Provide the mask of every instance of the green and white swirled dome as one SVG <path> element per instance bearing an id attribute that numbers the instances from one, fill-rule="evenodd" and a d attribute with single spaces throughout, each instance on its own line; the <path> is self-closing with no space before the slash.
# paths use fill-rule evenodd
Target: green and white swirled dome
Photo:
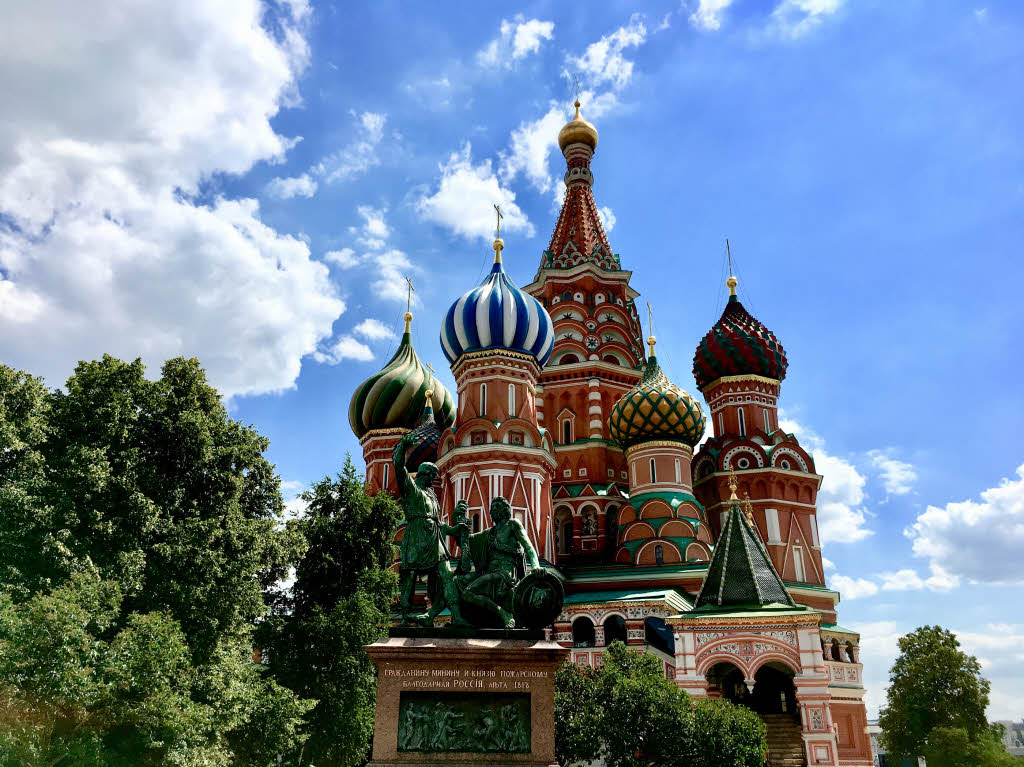
<path id="1" fill-rule="evenodd" d="M 349 420 L 354 433 L 360 439 L 370 431 L 389 429 L 413 429 L 423 413 L 427 391 L 432 389 L 431 405 L 437 424 L 442 431 L 450 427 L 454 421 L 455 404 L 451 395 L 420 361 L 412 345 L 410 327 L 412 315 L 407 312 L 405 329 L 398 349 L 385 367 L 357 387 L 350 401 Z"/>

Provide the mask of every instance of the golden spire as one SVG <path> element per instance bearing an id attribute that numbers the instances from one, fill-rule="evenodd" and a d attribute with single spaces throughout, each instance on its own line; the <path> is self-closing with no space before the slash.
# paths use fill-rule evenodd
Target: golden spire
<path id="1" fill-rule="evenodd" d="M 752 512 L 752 507 L 749 495 L 749 493 L 744 492 L 744 514 L 748 523 L 754 528 L 754 522 Z"/>
<path id="2" fill-rule="evenodd" d="M 503 241 L 500 236 L 500 227 L 503 216 L 500 209 L 500 205 L 496 204 L 493 204 L 497 218 L 496 237 L 493 243 L 494 253 L 495 251 L 494 263 L 501 263 L 502 259 L 501 252 L 503 248 Z"/>
<path id="3" fill-rule="evenodd" d="M 738 281 L 733 274 L 731 255 L 731 250 L 728 238 L 726 238 L 727 251 L 729 274 L 727 281 L 727 285 L 730 291 L 730 297 L 736 297 L 736 288 Z"/>
<path id="4" fill-rule="evenodd" d="M 653 316 L 651 306 L 649 302 L 647 302 L 649 335 L 646 341 L 649 346 L 649 356 L 655 356 L 655 347 L 656 339 L 653 333 Z"/>
<path id="5" fill-rule="evenodd" d="M 729 481 L 728 486 L 731 492 L 729 500 L 732 501 L 738 501 L 738 498 L 736 494 L 737 487 L 738 487 L 735 475 L 734 469 L 730 468 L 729 475 Z"/>
<path id="6" fill-rule="evenodd" d="M 407 276 L 406 280 L 408 288 L 407 297 L 407 311 L 404 315 L 405 326 L 404 333 L 409 333 L 411 328 L 411 323 L 413 316 L 411 312 L 411 300 L 414 290 L 411 278 Z"/>

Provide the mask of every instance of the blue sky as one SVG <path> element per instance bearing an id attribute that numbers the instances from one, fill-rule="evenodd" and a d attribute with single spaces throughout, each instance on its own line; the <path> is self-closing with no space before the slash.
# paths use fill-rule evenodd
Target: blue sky
<path id="1" fill-rule="evenodd" d="M 482 3 L 330 3 L 184 0 L 87 11 L 78 3 L 50 0 L 15 7 L 0 42 L 0 360 L 61 382 L 79 358 L 142 356 L 152 368 L 178 354 L 199 356 L 236 415 L 272 438 L 271 456 L 292 494 L 361 451 L 346 422 L 350 392 L 389 358 L 400 332 L 406 274 L 416 283 L 414 340 L 421 357 L 444 369 L 437 333 L 448 303 L 482 278 L 491 260 L 492 201 L 505 208 L 506 268 L 520 285 L 531 281 L 553 226 L 563 164 L 554 141 L 574 96 L 570 73 L 579 75 L 585 114 L 601 131 L 594 163 L 595 193 L 614 249 L 655 312 L 659 359 L 674 381 L 693 391 L 692 350 L 725 304 L 724 237 L 731 240 L 743 302 L 783 341 L 791 363 L 781 398 L 786 421 L 813 450 L 823 476 L 820 518 L 832 585 L 842 591 L 841 622 L 862 631 L 870 709 L 878 706 L 898 635 L 928 622 L 956 629 L 993 680 L 993 718 L 1024 715 L 1024 626 L 1018 612 L 1024 578 L 1024 460 L 1017 337 L 1024 323 L 1020 245 L 1024 235 L 1024 11 L 1015 2 L 858 2 L 854 0 L 703 0 L 576 5 L 542 2 L 503 7 Z"/>

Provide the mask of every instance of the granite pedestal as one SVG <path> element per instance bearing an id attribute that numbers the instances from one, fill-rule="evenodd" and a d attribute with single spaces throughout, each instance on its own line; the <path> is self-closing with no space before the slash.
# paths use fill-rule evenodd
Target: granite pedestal
<path id="1" fill-rule="evenodd" d="M 413 636 L 390 636 L 364 648 L 379 670 L 372 758 L 368 767 L 557 767 L 554 744 L 554 676 L 570 651 L 534 632 L 493 632 L 489 636 L 457 637 L 438 632 L 399 631 Z"/>

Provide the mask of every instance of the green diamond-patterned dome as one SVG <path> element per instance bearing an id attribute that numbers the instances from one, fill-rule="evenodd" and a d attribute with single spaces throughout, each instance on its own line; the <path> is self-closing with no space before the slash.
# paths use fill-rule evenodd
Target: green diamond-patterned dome
<path id="1" fill-rule="evenodd" d="M 706 420 L 700 404 L 685 391 L 671 382 L 659 367 L 656 358 L 652 353 L 649 358 L 643 375 L 639 383 L 616 403 L 609 418 L 609 428 L 612 439 L 623 449 L 636 444 L 656 440 L 680 441 L 692 447 L 699 442 L 704 432 Z"/>

